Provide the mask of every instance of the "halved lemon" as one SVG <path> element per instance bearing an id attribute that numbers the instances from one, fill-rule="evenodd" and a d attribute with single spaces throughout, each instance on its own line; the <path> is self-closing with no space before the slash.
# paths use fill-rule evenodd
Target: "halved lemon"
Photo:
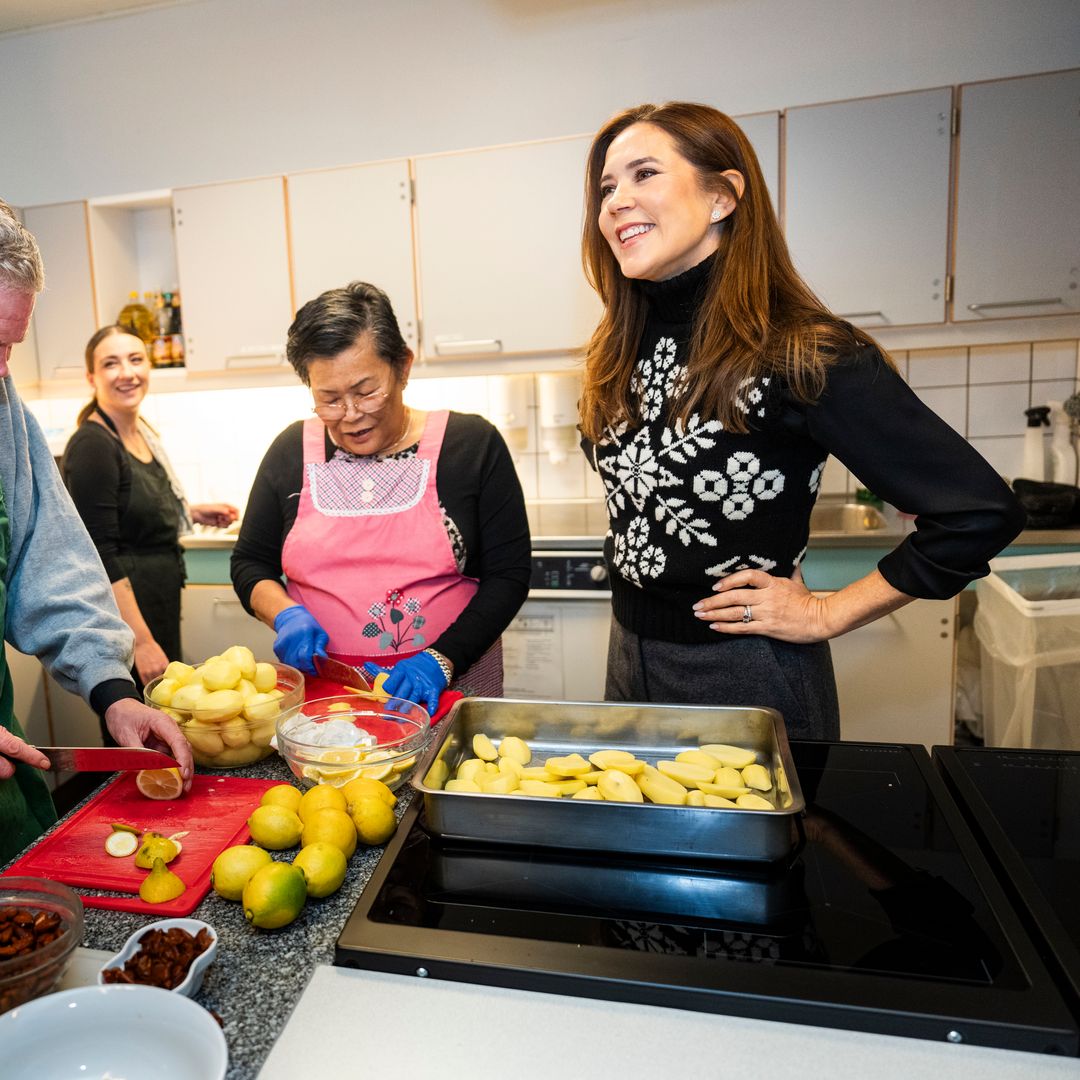
<path id="1" fill-rule="evenodd" d="M 137 773 L 135 780 L 136 785 L 141 794 L 148 798 L 156 800 L 170 800 L 178 798 L 183 792 L 183 782 L 178 768 L 169 768 L 154 770 L 143 770 Z"/>
<path id="2" fill-rule="evenodd" d="M 361 749 L 354 747 L 348 748 L 339 748 L 323 751 L 319 756 L 319 761 L 330 764 L 353 764 L 364 760 L 364 753 Z"/>
<path id="3" fill-rule="evenodd" d="M 395 757 L 390 751 L 378 750 L 369 753 L 363 758 L 364 764 L 359 771 L 359 775 L 374 780 L 383 780 L 393 774 L 393 768 L 391 764 L 382 762 Z"/>

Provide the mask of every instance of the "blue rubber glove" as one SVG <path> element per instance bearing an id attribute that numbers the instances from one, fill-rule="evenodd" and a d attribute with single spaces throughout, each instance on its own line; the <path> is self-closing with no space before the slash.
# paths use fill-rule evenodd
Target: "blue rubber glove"
<path id="1" fill-rule="evenodd" d="M 316 675 L 312 660 L 315 655 L 326 656 L 326 648 L 329 639 L 327 634 L 307 609 L 301 605 L 295 605 L 282 610 L 275 618 L 273 625 L 277 635 L 273 647 L 275 654 L 281 662 L 292 666 L 309 675 Z"/>
<path id="2" fill-rule="evenodd" d="M 440 694 L 447 686 L 445 674 L 435 658 L 424 651 L 397 662 L 390 670 L 371 663 L 363 664 L 364 671 L 374 678 L 379 673 L 389 670 L 389 675 L 382 687 L 384 691 L 394 697 L 398 697 L 421 704 L 432 717 L 437 711 Z"/>

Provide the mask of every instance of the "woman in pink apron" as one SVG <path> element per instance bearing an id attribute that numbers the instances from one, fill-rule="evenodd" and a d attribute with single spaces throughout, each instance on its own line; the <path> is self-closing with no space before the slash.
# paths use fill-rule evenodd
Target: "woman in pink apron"
<path id="1" fill-rule="evenodd" d="M 289 332 L 287 355 L 302 380 L 312 391 L 315 415 L 282 431 L 265 455 L 252 489 L 231 564 L 233 584 L 245 608 L 276 630 L 275 652 L 280 660 L 311 674 L 314 654 L 393 669 L 384 689 L 436 711 L 439 693 L 450 685 L 468 694 L 502 695 L 501 634 L 525 600 L 530 573 L 529 535 L 523 497 L 510 455 L 499 432 L 482 417 L 440 410 L 424 413 L 404 405 L 403 394 L 413 360 L 386 295 L 374 286 L 357 282 L 325 293 L 301 308 Z"/>

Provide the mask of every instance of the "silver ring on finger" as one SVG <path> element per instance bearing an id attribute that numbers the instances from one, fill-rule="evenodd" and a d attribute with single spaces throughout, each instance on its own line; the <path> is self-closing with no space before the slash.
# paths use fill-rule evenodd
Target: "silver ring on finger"
<path id="1" fill-rule="evenodd" d="M 741 620 L 744 623 L 749 623 L 753 620 L 752 610 L 750 605 L 744 605 L 744 608 Z"/>

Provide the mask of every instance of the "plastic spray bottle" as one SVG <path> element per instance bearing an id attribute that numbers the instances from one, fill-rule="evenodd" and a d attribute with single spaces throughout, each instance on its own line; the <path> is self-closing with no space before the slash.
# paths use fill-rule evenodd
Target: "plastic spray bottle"
<path id="1" fill-rule="evenodd" d="M 1058 401 L 1050 401 L 1051 439 L 1049 454 L 1050 470 L 1049 479 L 1055 482 L 1077 486 L 1078 461 L 1076 450 L 1072 443 L 1069 418 L 1064 409 L 1063 403 Z"/>
<path id="2" fill-rule="evenodd" d="M 1049 417 L 1050 409 L 1045 406 L 1027 408 L 1024 413 L 1027 419 L 1021 477 L 1028 480 L 1043 482 L 1046 478 L 1046 456 L 1042 428 L 1050 424 Z"/>

